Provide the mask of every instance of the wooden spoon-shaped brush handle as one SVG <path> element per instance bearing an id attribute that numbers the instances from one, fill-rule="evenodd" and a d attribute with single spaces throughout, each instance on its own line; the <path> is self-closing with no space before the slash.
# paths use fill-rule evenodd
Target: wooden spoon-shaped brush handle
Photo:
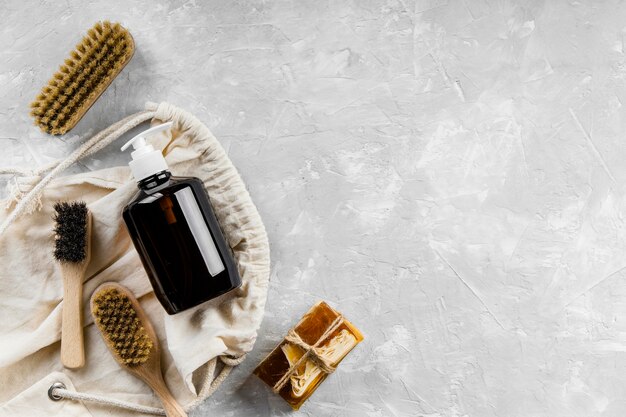
<path id="1" fill-rule="evenodd" d="M 162 403 L 167 417 L 187 417 L 187 414 L 173 396 L 167 387 L 160 372 L 156 375 L 152 375 L 144 379 L 147 384 L 151 387 Z"/>
<path id="2" fill-rule="evenodd" d="M 169 391 L 165 391 L 160 393 L 157 391 L 155 391 L 160 399 L 162 403 L 167 417 L 187 417 L 187 414 L 174 398 Z"/>
<path id="3" fill-rule="evenodd" d="M 82 290 L 83 268 L 78 268 L 71 265 L 63 266 L 64 293 L 62 311 L 61 363 L 67 368 L 72 369 L 80 368 L 84 366 L 85 362 L 82 311 Z"/>

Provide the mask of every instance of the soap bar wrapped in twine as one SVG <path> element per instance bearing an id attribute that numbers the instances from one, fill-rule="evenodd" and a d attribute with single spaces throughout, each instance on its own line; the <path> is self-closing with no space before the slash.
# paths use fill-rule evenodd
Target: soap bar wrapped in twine
<path id="1" fill-rule="evenodd" d="M 363 338 L 362 334 L 341 314 L 322 301 L 314 305 L 302 318 L 297 325 L 290 329 L 284 339 L 255 369 L 254 373 L 293 408 L 297 410 L 326 378 L 329 374 L 333 373 L 338 365 L 343 359 Z"/>
<path id="2" fill-rule="evenodd" d="M 304 354 L 294 363 L 290 367 L 276 384 L 272 388 L 277 395 L 280 391 L 306 360 L 312 360 L 319 369 L 327 374 L 334 372 L 336 368 L 331 359 L 319 350 L 320 345 L 336 331 L 344 321 L 343 315 L 339 314 L 328 328 L 318 339 L 315 344 L 311 345 L 307 344 L 293 328 L 289 330 L 285 340 L 299 347 L 304 350 Z"/>

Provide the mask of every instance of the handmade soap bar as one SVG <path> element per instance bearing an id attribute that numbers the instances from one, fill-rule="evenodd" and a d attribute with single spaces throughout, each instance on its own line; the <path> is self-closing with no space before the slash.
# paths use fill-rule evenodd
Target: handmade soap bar
<path id="1" fill-rule="evenodd" d="M 322 300 L 312 307 L 303 317 L 297 325 L 290 330 L 284 340 L 255 368 L 254 373 L 286 401 L 290 404 L 293 409 L 297 410 L 342 360 L 363 338 L 359 330 Z"/>

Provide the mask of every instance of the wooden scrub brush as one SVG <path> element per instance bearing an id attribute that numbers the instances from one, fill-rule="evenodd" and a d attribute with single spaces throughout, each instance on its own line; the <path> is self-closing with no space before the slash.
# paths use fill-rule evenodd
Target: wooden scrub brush
<path id="1" fill-rule="evenodd" d="M 91 310 L 96 326 L 101 333 L 109 349 L 119 364 L 129 372 L 142 380 L 151 387 L 162 403 L 168 417 L 184 417 L 188 416 L 172 395 L 165 383 L 162 375 L 160 363 L 160 350 L 156 334 L 145 312 L 137 300 L 129 290 L 116 283 L 109 282 L 101 285 L 93 292 L 91 299 Z"/>
<path id="2" fill-rule="evenodd" d="M 73 128 L 130 60 L 134 53 L 134 41 L 129 32 L 119 24 L 106 21 L 96 23 L 70 54 L 70 56 L 54 75 L 31 104 L 31 114 L 42 131 L 55 135 L 60 135 L 64 134 Z"/>
<path id="3" fill-rule="evenodd" d="M 84 275 L 90 260 L 91 236 L 91 214 L 84 202 L 63 202 L 55 204 L 55 247 L 53 256 L 59 263 L 63 279 L 62 331 L 61 340 L 61 361 L 65 367 L 72 369 L 81 368 L 85 363 L 82 310 L 82 292 Z"/>

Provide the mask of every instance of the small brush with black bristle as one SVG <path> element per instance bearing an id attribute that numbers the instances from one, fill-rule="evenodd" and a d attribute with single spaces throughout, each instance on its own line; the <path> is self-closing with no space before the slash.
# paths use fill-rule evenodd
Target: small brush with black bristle
<path id="1" fill-rule="evenodd" d="M 59 202 L 54 205 L 55 215 L 55 241 L 54 258 L 59 263 L 63 279 L 64 291 L 62 313 L 61 361 L 66 368 L 74 369 L 82 367 L 85 363 L 82 309 L 82 290 L 84 275 L 90 260 L 91 236 L 91 214 L 84 202 Z"/>

